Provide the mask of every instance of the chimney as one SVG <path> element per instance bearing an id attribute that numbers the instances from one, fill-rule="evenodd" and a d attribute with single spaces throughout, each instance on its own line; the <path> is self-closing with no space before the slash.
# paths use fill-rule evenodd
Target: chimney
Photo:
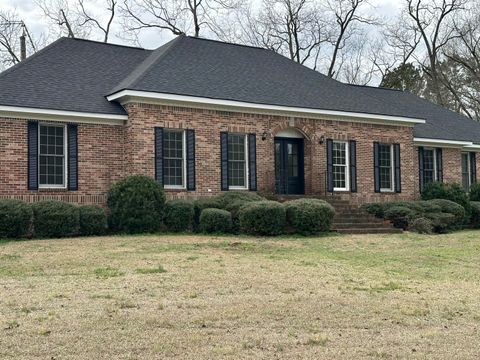
<path id="1" fill-rule="evenodd" d="M 20 37 L 20 60 L 22 61 L 26 59 L 26 40 L 25 29 Z"/>

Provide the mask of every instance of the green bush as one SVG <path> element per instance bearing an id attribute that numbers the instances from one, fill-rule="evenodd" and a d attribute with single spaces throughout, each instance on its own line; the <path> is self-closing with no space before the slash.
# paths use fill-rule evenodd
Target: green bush
<path id="1" fill-rule="evenodd" d="M 64 237 L 77 235 L 79 231 L 79 208 L 72 204 L 54 200 L 48 200 L 35 203 L 32 205 L 33 211 L 33 227 L 35 236 L 42 237 Z"/>
<path id="2" fill-rule="evenodd" d="M 408 225 L 410 219 L 414 218 L 416 212 L 413 210 L 405 206 L 394 206 L 389 208 L 385 212 L 385 218 L 393 222 L 394 227 L 398 228 L 407 229 Z"/>
<path id="3" fill-rule="evenodd" d="M 466 213 L 464 207 L 457 203 L 449 200 L 443 199 L 432 199 L 434 200 L 430 200 L 430 203 L 439 207 L 440 207 L 442 213 L 448 213 L 453 215 L 454 216 L 454 220 L 456 224 L 460 225 L 464 223 Z"/>
<path id="4" fill-rule="evenodd" d="M 192 201 L 184 200 L 173 200 L 166 203 L 165 212 L 165 217 L 164 221 L 166 226 L 169 231 L 177 232 L 186 231 L 191 231 L 192 229 L 195 214 L 194 209 L 194 205 Z"/>
<path id="5" fill-rule="evenodd" d="M 286 213 L 285 208 L 281 203 L 265 200 L 263 201 L 258 201 L 249 203 L 242 206 L 239 212 L 239 217 L 240 227 L 243 232 L 256 235 L 278 235 L 284 232 L 286 221 Z"/>
<path id="6" fill-rule="evenodd" d="M 141 175 L 134 175 L 125 178 L 114 184 L 108 192 L 107 197 L 107 204 L 110 210 L 109 222 L 112 229 L 116 231 L 131 233 L 153 232 L 159 230 L 164 216 L 165 198 L 163 187 L 153 179 L 149 177 Z"/>
<path id="7" fill-rule="evenodd" d="M 79 207 L 79 212 L 80 234 L 84 236 L 100 235 L 104 234 L 107 228 L 107 218 L 105 210 L 101 207 L 96 205 L 85 205 Z"/>
<path id="8" fill-rule="evenodd" d="M 27 236 L 30 231 L 32 219 L 32 209 L 30 205 L 21 201 L 10 199 L 3 200 L 0 200 L 0 237 L 5 238 L 19 238 Z"/>
<path id="9" fill-rule="evenodd" d="M 461 205 L 467 210 L 469 206 L 469 199 L 466 191 L 458 184 L 449 184 L 436 182 L 432 182 L 425 185 L 425 187 L 421 195 L 422 199 L 423 200 L 444 199 L 449 200 Z"/>
<path id="10" fill-rule="evenodd" d="M 236 233 L 240 231 L 240 227 L 239 212 L 242 207 L 247 204 L 251 203 L 253 201 L 247 201 L 240 199 L 238 199 L 225 206 L 225 210 L 229 211 L 231 215 L 232 219 L 232 231 Z"/>
<path id="11" fill-rule="evenodd" d="M 194 201 L 194 224 L 196 229 L 198 229 L 199 224 L 200 220 L 200 217 L 202 210 L 209 208 L 214 208 L 221 209 L 223 208 L 221 203 L 217 196 L 207 196 L 205 197 L 201 197 L 195 200 Z"/>
<path id="12" fill-rule="evenodd" d="M 472 184 L 469 190 L 469 195 L 470 201 L 476 202 L 480 202 L 480 183 L 476 183 Z"/>
<path id="13" fill-rule="evenodd" d="M 368 213 L 380 218 L 382 218 L 384 217 L 385 209 L 385 203 L 368 203 L 361 206 L 368 212 Z"/>
<path id="14" fill-rule="evenodd" d="M 226 191 L 215 197 L 221 203 L 222 209 L 226 209 L 226 207 L 236 201 L 242 201 L 249 202 L 262 201 L 266 199 L 257 194 L 253 192 L 245 191 Z"/>
<path id="15" fill-rule="evenodd" d="M 431 220 L 434 232 L 439 233 L 444 233 L 457 225 L 456 219 L 454 214 L 448 213 L 433 213 L 429 214 L 424 214 L 427 219 Z"/>
<path id="16" fill-rule="evenodd" d="M 293 228 L 297 232 L 303 234 L 315 234 L 329 231 L 332 224 L 335 211 L 331 205 L 325 201 L 317 199 L 298 199 L 285 203 L 287 224 Z"/>
<path id="17" fill-rule="evenodd" d="M 411 223 L 409 227 L 409 230 L 413 231 L 420 234 L 431 234 L 433 230 L 433 225 L 431 220 L 421 217 L 422 218 L 417 218 L 411 221 Z"/>
<path id="18" fill-rule="evenodd" d="M 474 201 L 470 202 L 470 210 L 471 208 L 470 217 L 470 223 L 472 227 L 476 228 L 480 228 L 480 201 Z"/>
<path id="19" fill-rule="evenodd" d="M 232 227 L 232 220 L 230 212 L 221 209 L 213 208 L 207 208 L 202 211 L 200 217 L 200 222 L 199 227 L 200 231 L 207 233 L 227 233 L 231 231 Z"/>

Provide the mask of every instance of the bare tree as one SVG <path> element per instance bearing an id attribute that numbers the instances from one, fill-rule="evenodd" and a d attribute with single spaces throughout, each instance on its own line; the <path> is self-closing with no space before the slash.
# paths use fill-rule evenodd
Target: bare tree
<path id="1" fill-rule="evenodd" d="M 197 38 L 203 28 L 216 29 L 216 17 L 221 15 L 222 11 L 234 9 L 237 6 L 238 0 L 124 0 L 122 10 L 126 26 L 128 30 L 133 32 L 148 28 L 168 31 L 175 35 L 187 34 L 191 33 Z"/>
<path id="2" fill-rule="evenodd" d="M 102 23 L 100 19 L 97 18 L 92 15 L 86 10 L 85 1 L 83 0 L 79 0 L 79 4 L 78 2 L 81 17 L 83 17 L 83 21 L 80 26 L 88 24 L 93 24 L 97 28 L 103 33 L 103 42 L 108 42 L 109 37 L 112 24 L 115 17 L 116 13 L 117 0 L 106 0 L 106 9 L 108 13 L 105 20 L 105 23 Z"/>

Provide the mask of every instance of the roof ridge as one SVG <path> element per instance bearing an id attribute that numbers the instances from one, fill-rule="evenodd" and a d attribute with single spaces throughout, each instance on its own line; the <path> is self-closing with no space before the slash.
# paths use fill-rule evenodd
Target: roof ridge
<path id="1" fill-rule="evenodd" d="M 181 35 L 179 36 L 184 36 L 190 39 L 206 41 L 235 46 L 251 48 L 259 50 L 269 51 L 273 51 L 270 49 L 258 46 L 249 45 L 245 44 L 235 43 L 232 42 L 205 38 L 186 35 Z"/>
<path id="2" fill-rule="evenodd" d="M 76 41 L 82 41 L 92 43 L 101 44 L 99 45 L 113 46 L 126 48 L 131 49 L 135 49 L 147 51 L 151 51 L 153 50 L 142 48 L 144 47 L 137 46 L 133 46 L 122 44 L 113 43 L 109 43 L 101 41 L 89 39 L 81 38 L 80 38 L 61 37 L 61 39 L 71 40 Z"/>
<path id="3" fill-rule="evenodd" d="M 399 89 L 385 87 L 377 86 L 366 85 L 356 84 L 352 84 L 346 83 L 346 85 L 355 87 L 370 88 L 380 90 L 385 90 L 401 92 L 405 93 L 407 91 Z"/>
<path id="4" fill-rule="evenodd" d="M 110 90 L 110 91 L 106 96 L 110 95 L 128 87 L 134 86 L 136 84 L 145 76 L 147 71 L 162 58 L 167 54 L 174 44 L 185 36 L 181 35 L 152 51 L 152 53 L 143 61 L 139 64 L 116 86 Z"/>

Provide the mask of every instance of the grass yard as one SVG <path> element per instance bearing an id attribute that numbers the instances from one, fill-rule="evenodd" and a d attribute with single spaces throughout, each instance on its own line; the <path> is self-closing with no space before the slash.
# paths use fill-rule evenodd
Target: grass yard
<path id="1" fill-rule="evenodd" d="M 480 232 L 468 231 L 438 236 L 425 236 L 412 234 L 340 236 L 305 238 L 258 239 L 245 237 L 179 236 L 128 236 L 0 243 L 0 358 L 25 359 L 213 359 L 237 358 L 246 359 L 393 358 L 480 359 Z"/>

